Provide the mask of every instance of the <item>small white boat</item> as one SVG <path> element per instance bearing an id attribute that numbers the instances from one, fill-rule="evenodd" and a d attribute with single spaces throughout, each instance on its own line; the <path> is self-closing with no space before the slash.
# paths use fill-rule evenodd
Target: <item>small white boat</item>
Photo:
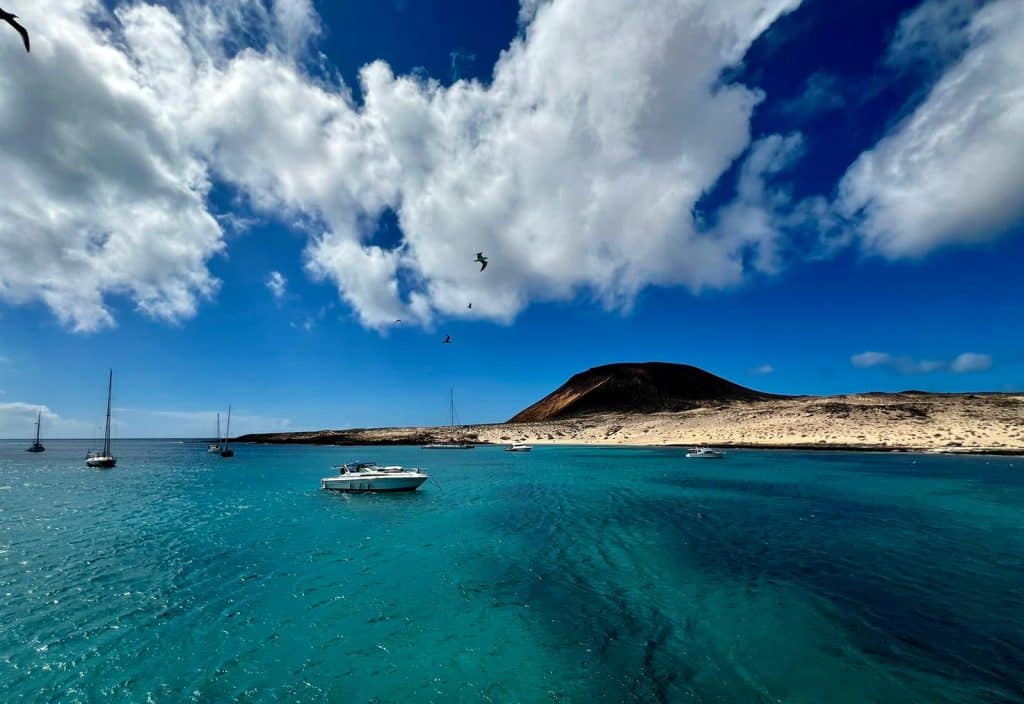
<path id="1" fill-rule="evenodd" d="M 372 462 L 352 462 L 336 467 L 338 475 L 321 479 L 321 489 L 348 492 L 391 492 L 414 491 L 430 477 L 417 468 L 405 468 L 401 466 L 380 466 Z"/>
<path id="2" fill-rule="evenodd" d="M 108 401 L 107 405 L 104 443 L 102 451 L 88 451 L 86 458 L 86 465 L 91 468 L 115 468 L 117 460 L 111 453 L 111 410 L 112 388 L 112 371 L 111 369 L 108 380 Z"/>
<path id="3" fill-rule="evenodd" d="M 532 450 L 532 446 L 524 443 L 515 443 L 506 448 L 506 452 L 529 452 Z"/>
<path id="4" fill-rule="evenodd" d="M 695 448 L 691 448 L 684 457 L 692 459 L 723 459 L 725 455 L 723 451 L 712 449 L 714 448 L 699 447 Z"/>

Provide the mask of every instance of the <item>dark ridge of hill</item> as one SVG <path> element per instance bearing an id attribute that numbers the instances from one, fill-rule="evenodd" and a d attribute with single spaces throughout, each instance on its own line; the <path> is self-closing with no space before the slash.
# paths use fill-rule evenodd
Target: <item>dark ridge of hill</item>
<path id="1" fill-rule="evenodd" d="M 707 405 L 712 402 L 753 401 L 782 397 L 761 392 L 741 386 L 693 366 L 659 362 L 623 363 L 600 366 L 575 375 L 556 390 L 510 419 L 510 423 L 540 422 L 599 413 L 650 413 L 662 411 L 680 411 Z"/>

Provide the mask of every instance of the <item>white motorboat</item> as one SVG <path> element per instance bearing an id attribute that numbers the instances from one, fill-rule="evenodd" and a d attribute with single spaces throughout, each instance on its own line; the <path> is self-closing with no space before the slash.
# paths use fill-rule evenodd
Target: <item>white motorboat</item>
<path id="1" fill-rule="evenodd" d="M 400 466 L 380 466 L 372 462 L 351 462 L 337 467 L 338 475 L 321 479 L 321 489 L 348 492 L 391 492 L 414 491 L 430 477 L 417 468 L 407 468 Z"/>
<path id="2" fill-rule="evenodd" d="M 694 448 L 691 448 L 684 457 L 692 459 L 723 459 L 726 454 L 722 451 L 704 447 L 698 447 Z"/>
<path id="3" fill-rule="evenodd" d="M 506 448 L 506 452 L 529 452 L 532 450 L 532 446 L 524 443 L 515 443 Z"/>
<path id="4" fill-rule="evenodd" d="M 104 443 L 102 451 L 88 451 L 86 458 L 86 465 L 91 468 L 112 468 L 116 466 L 116 458 L 111 455 L 111 410 L 112 388 L 112 371 L 111 369 L 108 380 L 108 398 L 105 428 Z"/>

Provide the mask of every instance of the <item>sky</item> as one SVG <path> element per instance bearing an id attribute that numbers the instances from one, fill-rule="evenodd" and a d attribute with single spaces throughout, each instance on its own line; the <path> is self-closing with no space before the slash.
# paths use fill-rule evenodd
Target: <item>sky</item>
<path id="1" fill-rule="evenodd" d="M 232 433 L 442 423 L 452 388 L 462 422 L 502 422 L 584 369 L 611 362 L 655 360 L 693 364 L 747 386 L 777 393 L 834 394 L 875 390 L 1024 391 L 1024 278 L 1024 0 L 733 0 L 540 0 L 502 1 L 114 0 L 7 0 L 32 35 L 31 54 L 12 30 L 0 34 L 0 169 L 6 181 L 0 208 L 0 437 L 28 437 L 40 412 L 46 437 L 94 437 L 101 433 L 107 369 L 113 368 L 116 437 L 210 436 L 218 412 L 233 404 Z M 473 260 L 479 250 L 489 258 L 485 272 Z"/>

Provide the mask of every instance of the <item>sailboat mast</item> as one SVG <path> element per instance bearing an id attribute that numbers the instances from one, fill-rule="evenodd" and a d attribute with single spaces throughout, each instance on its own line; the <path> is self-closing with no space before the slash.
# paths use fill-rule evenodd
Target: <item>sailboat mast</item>
<path id="1" fill-rule="evenodd" d="M 40 410 L 37 420 L 37 428 L 36 445 L 40 445 L 40 434 L 41 416 L 41 412 Z"/>
<path id="2" fill-rule="evenodd" d="M 220 428 L 220 416 L 218 411 L 217 416 L 217 430 L 216 441 L 219 448 L 222 444 L 222 440 Z"/>
<path id="3" fill-rule="evenodd" d="M 231 406 L 229 404 L 229 408 L 225 433 L 224 444 L 224 448 L 227 449 L 228 447 L 230 435 Z"/>
<path id="4" fill-rule="evenodd" d="M 110 435 L 111 413 L 112 383 L 112 370 L 110 370 L 108 381 L 108 401 L 106 415 L 105 435 L 103 452 L 105 457 L 110 457 Z"/>

